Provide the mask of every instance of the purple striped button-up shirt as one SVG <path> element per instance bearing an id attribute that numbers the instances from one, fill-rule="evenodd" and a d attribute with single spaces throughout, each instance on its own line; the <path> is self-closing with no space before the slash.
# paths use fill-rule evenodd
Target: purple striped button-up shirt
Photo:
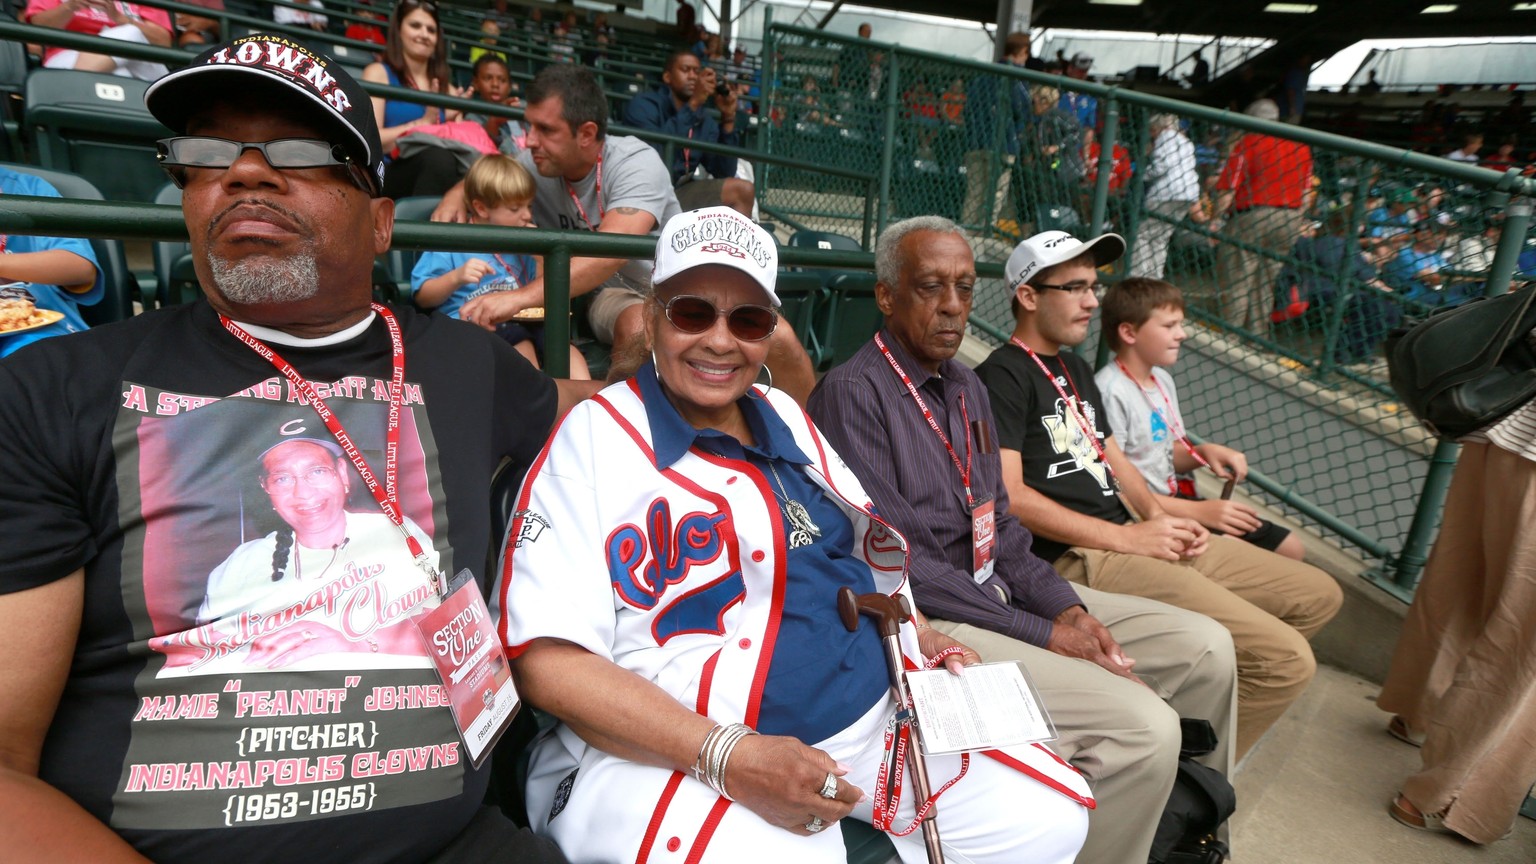
<path id="1" fill-rule="evenodd" d="M 929 374 L 886 329 L 880 336 L 920 393 L 964 465 L 968 433 L 962 418 L 961 399 L 973 427 L 982 424 L 988 446 L 984 453 L 982 436 L 971 436 L 972 492 L 977 499 L 993 498 L 996 521 L 995 571 L 983 585 L 974 581 L 971 514 L 960 472 L 903 383 L 873 341 L 824 377 L 810 398 L 809 409 L 816 424 L 860 480 L 884 519 L 906 536 L 910 547 L 910 580 L 919 608 L 932 617 L 975 625 L 1042 647 L 1048 642 L 1054 617 L 1081 602 L 1073 588 L 1048 564 L 1030 552 L 1032 535 L 1009 513 L 992 412 L 985 389 L 971 370 L 953 359 L 941 363 L 938 375 Z"/>

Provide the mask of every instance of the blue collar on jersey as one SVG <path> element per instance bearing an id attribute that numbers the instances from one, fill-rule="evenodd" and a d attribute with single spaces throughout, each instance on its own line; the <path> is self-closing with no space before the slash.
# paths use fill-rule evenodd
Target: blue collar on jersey
<path id="1" fill-rule="evenodd" d="M 663 392 L 656 375 L 654 363 L 649 361 L 635 373 L 640 393 L 646 408 L 657 470 L 669 467 L 679 459 L 700 439 L 717 439 L 712 444 L 728 444 L 739 450 L 742 446 L 732 437 L 716 430 L 698 430 L 686 422 Z M 767 402 L 754 391 L 737 401 L 756 441 L 751 451 L 770 459 L 780 459 L 797 464 L 808 465 L 810 461 L 796 444 L 789 428 Z M 710 450 L 720 450 L 719 446 L 710 446 Z"/>

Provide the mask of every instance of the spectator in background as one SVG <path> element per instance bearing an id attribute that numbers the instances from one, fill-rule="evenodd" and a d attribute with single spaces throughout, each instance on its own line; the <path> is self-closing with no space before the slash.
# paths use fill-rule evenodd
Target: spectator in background
<path id="1" fill-rule="evenodd" d="M 469 91 L 451 87 L 446 40 L 441 35 L 435 5 L 427 0 L 400 0 L 392 14 L 383 61 L 372 63 L 362 71 L 364 81 L 454 96 L 467 96 Z M 383 193 L 390 198 L 424 195 L 441 195 L 462 177 L 463 171 L 455 154 L 443 148 L 424 148 L 407 158 L 393 158 L 387 163 Z M 443 112 L 437 107 L 373 96 L 372 101 L 384 153 L 394 152 L 401 137 L 417 128 L 458 119 L 458 111 Z"/>
<path id="2" fill-rule="evenodd" d="M 1382 275 L 1385 282 L 1407 299 L 1432 306 L 1454 305 L 1466 299 L 1461 293 L 1446 290 L 1445 279 L 1441 271 L 1448 267 L 1448 257 L 1445 250 L 1446 234 L 1444 227 L 1435 219 L 1426 218 L 1420 220 L 1414 228 L 1411 241 L 1383 266 Z"/>
<path id="3" fill-rule="evenodd" d="M 1220 175 L 1215 213 L 1219 215 L 1231 210 L 1233 215 L 1222 230 L 1230 242 L 1220 244 L 1217 259 L 1217 281 L 1221 291 L 1221 313 L 1226 322 L 1263 336 L 1268 330 L 1272 288 L 1284 257 L 1299 235 L 1312 187 L 1312 154 L 1307 145 L 1251 131 L 1239 138 Z M 1273 100 L 1257 99 L 1244 113 L 1261 120 L 1278 121 L 1280 109 Z"/>
<path id="4" fill-rule="evenodd" d="M 824 110 L 820 98 L 820 88 L 814 76 L 806 75 L 802 80 L 802 92 L 798 100 L 802 107 L 798 122 L 829 126 L 834 126 L 838 125 L 836 118 Z"/>
<path id="5" fill-rule="evenodd" d="M 23 346 L 41 339 L 86 330 L 87 326 L 77 310 L 79 306 L 93 305 L 102 299 L 105 287 L 90 242 L 85 239 L 22 235 L 0 235 L 0 283 L 12 283 L 0 288 L 0 357 L 7 356 Z M 0 194 L 60 198 L 59 192 L 51 184 L 31 174 L 0 168 Z M 31 321 L 35 325 L 39 319 L 32 311 L 49 313 L 45 317 L 58 319 L 46 325 L 7 335 L 7 330 L 16 330 L 19 322 Z"/>
<path id="6" fill-rule="evenodd" d="M 273 5 L 273 19 L 275 23 L 302 26 L 318 32 L 326 32 L 328 25 L 328 17 L 320 12 L 313 12 L 282 5 Z M 316 10 L 324 10 L 323 0 L 290 0 L 296 5 L 306 5 Z"/>
<path id="7" fill-rule="evenodd" d="M 485 14 L 486 19 L 495 21 L 501 32 L 506 32 L 516 27 L 516 19 L 508 8 L 507 0 L 491 0 L 491 7 Z"/>
<path id="8" fill-rule="evenodd" d="M 1522 166 L 1515 153 L 1518 141 L 1516 135 L 1509 135 L 1500 141 L 1495 152 L 1484 157 L 1481 163 L 1483 167 L 1498 171 L 1506 171 L 1512 168 L 1521 168 Z"/>
<path id="9" fill-rule="evenodd" d="M 1124 209 L 1124 197 L 1133 172 L 1133 164 L 1129 151 L 1117 141 L 1111 150 L 1111 167 L 1108 181 L 1107 218 L 1111 228 L 1118 224 Z M 1082 141 L 1081 155 L 1083 169 L 1080 207 L 1079 212 L 1085 216 L 1091 212 L 1098 176 L 1099 163 L 1102 153 L 1102 148 L 1094 129 L 1086 127 L 1081 131 Z"/>
<path id="10" fill-rule="evenodd" d="M 696 40 L 697 20 L 695 8 L 686 0 L 677 0 L 676 19 L 676 27 L 677 39 L 680 43 L 691 44 Z"/>
<path id="11" fill-rule="evenodd" d="M 1456 245 L 1450 256 L 1450 262 L 1454 269 L 1479 274 L 1486 274 L 1491 268 L 1498 241 L 1502 231 L 1502 214 L 1497 213 L 1488 219 L 1480 233 L 1466 235 Z"/>
<path id="12" fill-rule="evenodd" d="M 517 106 L 521 101 L 512 94 L 512 84 L 507 63 L 499 53 L 486 53 L 474 63 L 471 87 L 475 98 L 496 105 Z M 500 152 L 509 155 L 515 155 L 522 150 L 526 135 L 525 128 L 521 121 L 500 115 L 468 113 L 464 119 L 481 124 Z"/>
<path id="13" fill-rule="evenodd" d="M 1382 91 L 1382 85 L 1377 78 L 1377 73 L 1375 69 L 1371 69 L 1368 74 L 1368 79 L 1360 88 L 1360 94 L 1367 96 L 1372 96 L 1378 94 Z"/>
<path id="14" fill-rule="evenodd" d="M 1334 348 L 1333 363 L 1346 364 L 1368 361 L 1374 357 L 1387 332 L 1401 322 L 1400 306 L 1385 297 L 1392 290 L 1379 276 L 1377 270 L 1359 249 L 1352 235 L 1349 210 L 1339 207 L 1331 210 L 1324 218 L 1318 236 L 1300 238 L 1291 251 L 1290 258 L 1277 276 L 1275 310 L 1277 314 L 1293 301 L 1306 302 L 1311 309 L 1328 310 L 1337 302 L 1348 302 L 1340 334 Z"/>
<path id="15" fill-rule="evenodd" d="M 1145 215 L 1139 226 L 1136 246 L 1130 268 L 1131 275 L 1164 279 L 1169 244 L 1179 223 L 1196 210 L 1200 197 L 1200 184 L 1197 171 L 1194 145 L 1181 129 L 1179 117 L 1166 113 L 1152 116 L 1148 129 L 1153 143 L 1146 170 Z"/>
<path id="16" fill-rule="evenodd" d="M 966 226 L 980 226 L 985 233 L 1003 214 L 1013 165 L 1018 157 L 1021 135 L 1030 123 L 1031 100 L 1028 87 L 1022 79 L 980 73 L 972 78 L 966 92 L 963 119 L 966 132 L 966 192 L 961 217 Z M 1015 31 L 1004 40 L 1003 56 L 998 62 L 1006 66 L 1023 68 L 1029 59 L 1030 45 L 1029 34 Z M 1005 88 L 1009 96 L 1003 106 L 999 105 L 999 88 Z M 995 114 L 1000 107 L 1008 114 L 999 121 Z M 996 140 L 1000 125 L 1002 141 Z M 1000 159 L 1000 167 L 993 159 Z"/>
<path id="17" fill-rule="evenodd" d="M 638 95 L 624 107 L 624 123 L 640 129 L 662 132 L 695 141 L 740 146 L 740 136 L 735 127 L 738 102 L 735 92 L 727 88 L 723 94 L 717 92 L 714 69 L 704 68 L 690 51 L 674 51 L 662 73 L 663 86 L 657 90 Z M 751 218 L 755 191 L 750 183 L 737 178 L 737 157 L 677 146 L 669 169 L 681 210 L 691 210 L 722 203 Z M 721 117 L 717 124 L 706 108 L 712 102 Z M 658 142 L 656 149 L 664 155 L 666 147 Z M 708 177 L 696 176 L 701 167 Z"/>
<path id="18" fill-rule="evenodd" d="M 1308 54 L 1299 55 L 1284 74 L 1281 84 L 1281 99 L 1283 103 L 1280 107 L 1281 113 L 1287 123 L 1300 125 L 1304 113 L 1306 92 L 1312 65 L 1312 57 Z"/>
<path id="19" fill-rule="evenodd" d="M 1199 49 L 1191 55 L 1194 62 L 1193 70 L 1186 76 L 1186 80 L 1193 87 L 1202 87 L 1209 83 L 1210 75 L 1210 65 Z"/>
<path id="20" fill-rule="evenodd" d="M 487 17 L 482 22 L 479 28 L 482 35 L 479 43 L 469 48 L 469 59 L 472 64 L 476 64 L 483 56 L 492 55 L 498 57 L 505 61 L 505 53 L 494 50 L 501 32 L 501 28 L 493 18 Z"/>
<path id="21" fill-rule="evenodd" d="M 357 10 L 356 14 L 368 20 L 364 21 L 350 21 L 344 32 L 345 38 L 374 43 L 382 46 L 386 44 L 386 39 L 384 31 L 376 22 L 385 22 L 384 17 L 369 7 L 367 0 L 363 0 L 363 6 Z M 504 6 L 505 0 L 501 0 Z"/>
<path id="22" fill-rule="evenodd" d="M 1075 118 L 1081 128 L 1097 128 L 1097 111 L 1098 103 L 1096 97 L 1062 88 L 1058 107 Z M 1094 61 L 1092 56 L 1085 52 L 1077 52 L 1064 70 L 1066 77 L 1075 80 L 1086 80 Z"/>
<path id="23" fill-rule="evenodd" d="M 962 78 L 955 77 L 940 98 L 942 106 L 942 116 L 945 122 L 952 125 L 963 125 L 966 100 L 965 86 Z"/>
<path id="24" fill-rule="evenodd" d="M 1026 159 L 1037 181 L 1034 187 L 1042 197 L 1035 203 L 1044 206 L 1066 206 L 1075 209 L 1078 201 L 1078 187 L 1084 174 L 1083 143 L 1084 128 L 1079 123 L 1077 117 L 1060 107 L 1060 94 L 1056 88 L 1041 84 L 1032 89 L 1031 102 L 1034 119 L 1027 136 Z"/>
<path id="25" fill-rule="evenodd" d="M 1411 207 L 1418 202 L 1415 194 L 1409 189 L 1394 189 L 1387 194 L 1384 205 L 1369 211 L 1367 215 L 1365 237 L 1363 243 L 1376 267 L 1380 267 L 1395 256 L 1400 249 L 1409 242 L 1411 231 L 1417 219 Z"/>
<path id="26" fill-rule="evenodd" d="M 1463 143 L 1461 147 L 1445 155 L 1446 159 L 1467 164 L 1476 164 L 1480 161 L 1477 154 L 1484 142 L 1484 135 L 1480 132 L 1468 132 L 1463 137 Z"/>
<path id="27" fill-rule="evenodd" d="M 605 37 L 608 45 L 617 42 L 617 31 L 611 26 L 606 12 L 599 12 L 594 17 L 592 24 L 592 33 L 595 40 L 601 37 Z"/>
<path id="28" fill-rule="evenodd" d="M 168 12 L 119 0 L 29 0 L 21 19 L 26 23 L 110 39 L 164 47 L 172 46 L 172 22 Z M 44 67 L 54 69 L 71 69 L 153 81 L 167 72 L 164 64 L 109 56 L 46 45 L 44 53 Z"/>
<path id="29" fill-rule="evenodd" d="M 194 48 L 220 41 L 220 30 L 218 21 L 210 17 L 181 12 L 176 12 L 175 17 L 175 27 L 177 35 L 176 46 Z M 214 11 L 225 11 L 224 0 L 186 0 L 187 4 L 198 6 Z"/>

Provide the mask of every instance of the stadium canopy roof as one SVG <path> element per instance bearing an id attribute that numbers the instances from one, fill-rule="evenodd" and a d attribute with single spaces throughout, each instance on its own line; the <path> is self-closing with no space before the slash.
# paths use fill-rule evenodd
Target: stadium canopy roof
<path id="1" fill-rule="evenodd" d="M 1344 46 L 1363 39 L 1476 36 L 1536 36 L 1536 3 L 1528 0 L 1289 0 L 1280 4 L 1275 0 L 1144 0 L 1132 6 L 1135 0 L 1037 0 L 1033 7 L 1032 27 L 1042 27 L 1262 37 L 1307 47 Z M 993 23 L 998 17 L 997 2 L 987 0 L 858 0 L 861 5 Z M 1277 5 L 1298 10 L 1289 12 L 1264 11 Z"/>

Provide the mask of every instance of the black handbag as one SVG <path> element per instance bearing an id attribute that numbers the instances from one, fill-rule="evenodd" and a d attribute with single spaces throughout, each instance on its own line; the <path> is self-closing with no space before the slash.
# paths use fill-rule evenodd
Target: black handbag
<path id="1" fill-rule="evenodd" d="M 1215 836 L 1219 828 L 1236 810 L 1236 793 L 1227 778 L 1219 772 L 1192 760 L 1215 749 L 1217 739 L 1209 722 L 1202 719 L 1180 718 L 1183 744 L 1174 785 L 1159 821 L 1149 855 L 1149 864 L 1223 864 L 1229 853 L 1227 845 Z"/>
<path id="2" fill-rule="evenodd" d="M 1536 396 L 1536 352 L 1526 337 L 1536 326 L 1536 284 L 1501 296 L 1476 299 L 1457 307 L 1438 311 L 1413 326 L 1392 331 L 1384 342 L 1391 386 L 1406 408 L 1437 436 L 1452 441 L 1495 423 Z"/>

